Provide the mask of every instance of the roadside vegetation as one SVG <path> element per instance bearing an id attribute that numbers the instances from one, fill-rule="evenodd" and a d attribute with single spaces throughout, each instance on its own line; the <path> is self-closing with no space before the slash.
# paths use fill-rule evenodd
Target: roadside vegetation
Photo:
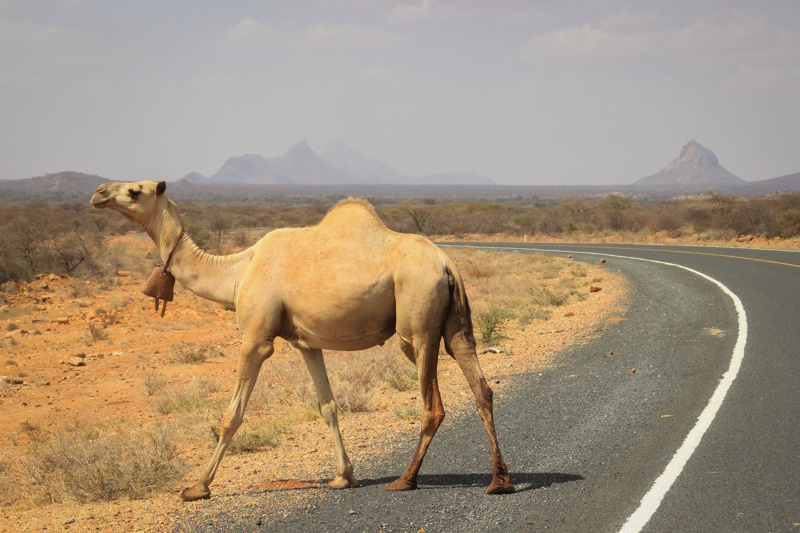
<path id="1" fill-rule="evenodd" d="M 458 238 L 477 235 L 545 238 L 615 237 L 637 241 L 655 233 L 668 238 L 692 237 L 695 242 L 728 241 L 739 238 L 788 239 L 800 237 L 800 195 L 787 193 L 751 198 L 712 194 L 669 201 L 648 201 L 612 194 L 601 198 L 585 199 L 581 198 L 541 199 L 521 196 L 490 202 L 440 202 L 433 199 L 384 204 L 380 198 L 370 198 L 384 222 L 394 230 L 422 234 L 433 237 L 452 236 Z M 0 206 L 0 282 L 30 280 L 38 273 L 53 273 L 73 276 L 102 275 L 105 268 L 121 268 L 116 251 L 105 246 L 106 236 L 139 230 L 136 226 L 122 217 L 106 216 L 83 204 L 34 204 Z M 226 252 L 249 245 L 270 229 L 316 224 L 339 198 L 330 197 L 285 204 L 266 203 L 182 204 L 188 231 L 200 246 L 214 253 Z"/>

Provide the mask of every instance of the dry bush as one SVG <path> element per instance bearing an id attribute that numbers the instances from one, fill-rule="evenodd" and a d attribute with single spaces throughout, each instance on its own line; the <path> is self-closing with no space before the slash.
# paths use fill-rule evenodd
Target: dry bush
<path id="1" fill-rule="evenodd" d="M 164 414 L 175 413 L 189 413 L 206 410 L 213 406 L 213 401 L 209 399 L 209 395 L 218 391 L 220 386 L 217 383 L 204 380 L 193 379 L 191 382 L 178 389 L 164 389 L 153 396 L 151 401 L 153 409 L 157 412 Z"/>
<path id="2" fill-rule="evenodd" d="M 212 345 L 201 345 L 191 342 L 180 342 L 173 345 L 170 359 L 172 362 L 188 364 L 199 364 L 204 362 L 211 358 L 224 356 L 224 353 L 220 347 Z"/>
<path id="3" fill-rule="evenodd" d="M 339 408 L 345 412 L 369 411 L 374 393 L 384 387 L 400 390 L 409 390 L 417 386 L 416 368 L 402 353 L 396 340 L 392 339 L 384 346 L 356 352 L 328 352 L 325 361 L 330 384 Z M 257 416 L 269 416 L 291 421 L 305 421 L 319 416 L 317 394 L 301 356 L 286 344 L 273 357 L 264 364 L 259 380 L 250 399 L 248 411 Z"/>
<path id="4" fill-rule="evenodd" d="M 77 423 L 68 426 L 63 432 L 51 434 L 32 440 L 24 457 L 7 457 L 0 464 L 0 498 L 5 503 L 27 503 L 33 505 L 50 502 L 75 501 L 81 502 L 114 500 L 123 497 L 138 499 L 171 486 L 183 476 L 188 468 L 178 458 L 173 426 L 159 423 L 142 431 L 105 429 Z"/>
<path id="5" fill-rule="evenodd" d="M 392 414 L 397 418 L 402 420 L 411 419 L 417 419 L 422 415 L 421 410 L 417 407 L 411 406 L 395 409 Z"/>
<path id="6" fill-rule="evenodd" d="M 144 376 L 144 385 L 147 392 L 148 396 L 152 396 L 157 393 L 165 389 L 167 384 L 166 376 L 155 370 L 151 370 Z"/>
<path id="7" fill-rule="evenodd" d="M 289 432 L 288 426 L 284 423 L 278 422 L 261 421 L 255 425 L 248 425 L 246 424 L 237 431 L 228 448 L 227 453 L 235 454 L 256 452 L 275 447 L 278 445 L 280 436 Z M 219 425 L 211 425 L 211 432 L 214 446 L 219 441 L 220 435 Z"/>

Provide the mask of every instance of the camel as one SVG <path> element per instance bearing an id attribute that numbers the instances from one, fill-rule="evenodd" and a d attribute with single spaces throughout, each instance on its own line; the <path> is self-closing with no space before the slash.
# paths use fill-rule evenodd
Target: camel
<path id="1" fill-rule="evenodd" d="M 493 478 L 486 492 L 493 495 L 515 491 L 500 451 L 493 421 L 492 391 L 483 375 L 477 358 L 469 305 L 459 270 L 447 255 L 425 237 L 388 230 L 367 201 L 347 199 L 333 207 L 316 227 L 278 229 L 268 233 L 249 249 L 231 255 L 215 256 L 202 251 L 183 230 L 176 205 L 166 195 L 166 182 L 141 181 L 132 183 L 110 182 L 99 186 L 90 201 L 94 207 L 114 210 L 139 223 L 158 248 L 163 261 L 172 255 L 169 267 L 177 281 L 199 296 L 235 308 L 242 341 L 235 387 L 222 421 L 219 440 L 210 462 L 198 481 L 181 492 L 182 500 L 191 501 L 207 498 L 222 457 L 241 423 L 262 364 L 273 354 L 275 337 L 284 338 L 301 353 L 316 388 L 320 413 L 330 430 L 337 457 L 335 477 L 327 484 L 335 490 L 359 486 L 339 432 L 337 409 L 325 368 L 322 349 L 357 351 L 380 345 L 397 333 L 403 354 L 417 366 L 423 409 L 419 441 L 410 463 L 400 477 L 386 485 L 387 490 L 415 490 L 425 452 L 445 416 L 437 381 L 438 348 L 443 337 L 446 351 L 457 361 L 473 393 L 490 440 Z"/>

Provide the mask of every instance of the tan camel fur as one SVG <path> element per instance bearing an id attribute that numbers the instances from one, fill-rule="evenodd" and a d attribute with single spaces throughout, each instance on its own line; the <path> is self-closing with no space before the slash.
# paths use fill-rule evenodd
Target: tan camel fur
<path id="1" fill-rule="evenodd" d="M 427 449 L 445 415 L 437 383 L 438 349 L 442 336 L 448 353 L 454 357 L 466 377 L 489 436 L 493 463 L 493 478 L 487 494 L 514 492 L 498 444 L 493 420 L 492 393 L 478 364 L 468 302 L 458 270 L 446 254 L 424 237 L 393 232 L 384 225 L 367 202 L 349 199 L 338 203 L 316 227 L 273 230 L 247 250 L 228 256 L 214 256 L 201 251 L 182 230 L 177 209 L 165 194 L 166 182 L 143 181 L 132 183 L 105 183 L 98 188 L 90 201 L 94 207 L 112 209 L 139 223 L 158 247 L 163 260 L 175 249 L 170 269 L 179 282 L 198 296 L 235 307 L 242 341 L 236 385 L 229 406 L 223 418 L 219 441 L 208 467 L 197 482 L 180 493 L 184 501 L 207 498 L 219 464 L 233 436 L 241 423 L 262 363 L 272 355 L 274 338 L 284 338 L 300 351 L 316 387 L 321 415 L 330 429 L 337 454 L 336 474 L 329 486 L 336 489 L 359 486 L 339 432 L 336 406 L 326 371 L 321 349 L 362 350 L 382 344 L 396 333 L 405 356 L 417 365 L 424 408 L 418 445 L 409 466 L 398 479 L 386 485 L 387 490 L 409 490 L 417 487 L 417 476 Z"/>

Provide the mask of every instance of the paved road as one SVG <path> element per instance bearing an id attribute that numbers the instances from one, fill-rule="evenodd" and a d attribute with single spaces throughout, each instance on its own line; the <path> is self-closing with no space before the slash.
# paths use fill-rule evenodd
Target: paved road
<path id="1" fill-rule="evenodd" d="M 222 509 L 212 522 L 184 523 L 185 530 L 295 531 L 620 531 L 694 427 L 729 367 L 740 332 L 740 318 L 731 299 L 713 282 L 678 267 L 630 259 L 636 257 L 684 265 L 724 283 L 742 302 L 747 319 L 746 345 L 740 370 L 702 439 L 642 531 L 800 531 L 800 460 L 800 365 L 798 345 L 798 303 L 800 299 L 800 253 L 717 248 L 610 245 L 542 245 L 538 247 L 591 262 L 607 257 L 606 267 L 624 273 L 632 282 L 630 308 L 623 320 L 607 324 L 601 337 L 561 354 L 562 365 L 549 371 L 518 377 L 496 404 L 499 439 L 519 492 L 502 498 L 486 496 L 482 491 L 490 479 L 486 435 L 477 415 L 446 419 L 431 447 L 420 475 L 420 490 L 407 493 L 387 493 L 382 486 L 402 471 L 412 453 L 415 439 L 380 464 L 358 469 L 365 486 L 356 490 L 313 494 L 308 508 L 289 513 L 285 518 L 263 521 L 258 509 Z"/>

